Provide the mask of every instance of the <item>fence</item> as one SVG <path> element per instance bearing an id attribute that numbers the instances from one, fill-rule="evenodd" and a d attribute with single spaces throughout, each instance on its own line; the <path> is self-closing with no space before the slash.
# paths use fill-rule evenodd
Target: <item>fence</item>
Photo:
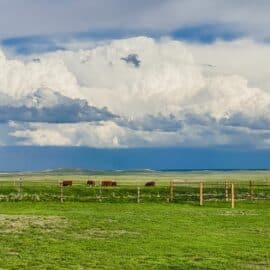
<path id="1" fill-rule="evenodd" d="M 29 181 L 20 179 L 13 182 L 5 181 L 0 181 L 0 201 L 58 201 L 63 202 L 67 201 L 104 202 L 135 202 L 140 203 L 152 201 L 153 202 L 169 202 L 173 203 L 190 202 L 203 206 L 207 202 L 215 201 L 226 202 L 234 209 L 236 201 L 250 200 L 248 201 L 265 200 L 270 200 L 270 181 L 261 182 L 251 181 L 245 182 L 241 181 L 237 182 L 221 181 L 216 182 L 212 181 L 197 182 L 181 181 L 172 181 L 165 183 L 160 183 L 156 181 L 154 186 L 145 186 L 145 183 L 136 181 L 121 181 L 117 182 L 117 186 L 112 186 L 106 187 L 102 185 L 101 181 L 96 182 L 94 186 L 87 186 L 87 181 L 83 182 L 79 182 L 73 181 L 71 186 L 64 186 L 63 182 L 51 181 L 41 182 L 43 181 Z"/>

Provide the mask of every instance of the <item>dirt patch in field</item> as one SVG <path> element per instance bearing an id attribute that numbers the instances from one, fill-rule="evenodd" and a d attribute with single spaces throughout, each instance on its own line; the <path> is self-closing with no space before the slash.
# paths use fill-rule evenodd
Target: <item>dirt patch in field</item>
<path id="1" fill-rule="evenodd" d="M 124 236 L 135 237 L 140 235 L 140 233 L 132 231 L 122 229 L 116 230 L 118 229 L 113 230 L 109 230 L 97 228 L 91 228 L 85 230 L 79 234 L 78 233 L 77 238 L 88 239 L 107 239 L 120 237 Z"/>
<path id="2" fill-rule="evenodd" d="M 237 210 L 226 210 L 228 211 L 224 211 L 219 214 L 219 215 L 226 216 L 252 216 L 254 215 L 255 216 L 259 214 L 255 212 L 257 211 L 253 211 Z"/>
<path id="3" fill-rule="evenodd" d="M 67 225 L 67 221 L 65 218 L 57 216 L 42 216 L 20 215 L 10 215 L 0 214 L 0 234 L 7 233 L 21 233 L 29 229 L 38 229 L 42 231 L 50 232 L 51 231 L 55 231 L 59 230 Z"/>

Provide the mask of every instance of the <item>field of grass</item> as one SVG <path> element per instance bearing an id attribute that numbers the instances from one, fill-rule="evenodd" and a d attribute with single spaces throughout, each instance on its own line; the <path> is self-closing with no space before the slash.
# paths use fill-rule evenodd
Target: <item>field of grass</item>
<path id="1" fill-rule="evenodd" d="M 41 202 L 35 203 L 29 202 L 1 203 L 0 226 L 0 269 L 147 269 L 270 269 L 270 203 L 266 201 L 254 203 L 240 203 L 236 209 L 232 210 L 222 204 L 215 204 L 203 207 L 181 204 L 160 204 L 155 203 L 137 204 L 79 203 L 70 202 L 62 204 L 54 202 L 45 203 Z"/>
<path id="2" fill-rule="evenodd" d="M 0 174 L 0 201 L 60 201 L 61 193 L 59 182 L 65 180 L 73 180 L 72 187 L 63 188 L 63 201 L 70 201 L 93 202 L 136 202 L 138 194 L 137 188 L 140 187 L 140 202 L 167 202 L 169 195 L 169 189 L 170 181 L 174 179 L 174 189 L 173 187 L 174 202 L 199 201 L 199 192 L 200 182 L 204 182 L 204 199 L 215 201 L 219 200 L 224 201 L 226 191 L 225 185 L 229 186 L 230 181 L 234 183 L 236 192 L 235 196 L 237 200 L 249 199 L 251 196 L 255 199 L 270 199 L 270 180 L 268 171 L 232 172 L 154 172 L 150 171 L 122 172 L 98 172 L 76 171 L 67 171 L 61 170 L 60 171 L 26 174 Z M 102 180 L 113 180 L 117 182 L 117 187 L 104 188 L 99 186 Z M 156 181 L 156 188 L 144 187 L 144 184 L 148 181 Z M 89 179 L 96 181 L 96 187 L 87 187 L 86 183 Z M 252 181 L 252 187 L 250 187 L 250 181 Z M 22 181 L 18 181 L 21 177 Z"/>
<path id="3" fill-rule="evenodd" d="M 79 182 L 87 179 L 100 180 L 113 179 L 117 181 L 140 181 L 142 182 L 150 180 L 156 180 L 162 183 L 166 183 L 171 180 L 190 181 L 226 181 L 247 181 L 251 180 L 258 181 L 270 181 L 270 171 L 185 171 L 180 172 L 174 171 L 161 172 L 155 171 L 110 171 L 108 172 L 72 170 L 57 170 L 55 171 L 49 171 L 29 173 L 4 173 L 0 174 L 0 181 L 14 181 L 20 176 L 29 181 L 58 181 L 69 179 L 74 180 Z"/>
<path id="4" fill-rule="evenodd" d="M 0 269 L 43 269 L 207 269 L 270 269 L 270 199 L 249 201 L 238 198 L 235 209 L 230 209 L 230 204 L 224 200 L 208 200 L 203 207 L 198 206 L 198 201 L 179 200 L 174 203 L 166 203 L 166 198 L 168 182 L 172 179 L 195 182 L 195 186 L 189 185 L 187 191 L 196 195 L 197 189 L 196 182 L 203 181 L 212 182 L 233 181 L 241 185 L 250 180 L 260 183 L 269 183 L 268 172 L 236 172 L 224 173 L 218 172 L 176 173 L 172 172 L 164 173 L 147 172 L 141 173 L 93 173 L 56 172 L 23 175 L 23 192 L 28 195 L 22 200 L 1 200 L 0 205 Z M 99 188 L 86 188 L 83 184 L 88 179 L 102 180 L 111 178 L 123 184 L 115 190 L 103 189 L 103 201 L 94 200 L 85 202 L 79 199 L 89 196 L 90 192 L 99 192 Z M 77 185 L 65 191 L 68 199 L 63 203 L 51 199 L 33 200 L 32 195 L 38 196 L 52 192 L 59 196 L 58 180 L 72 179 Z M 135 203 L 135 197 L 128 197 L 135 189 L 126 184 L 135 181 L 142 183 L 149 180 L 156 180 L 158 184 L 157 188 L 141 190 L 145 195 L 140 204 Z M 17 175 L 3 174 L 0 178 L 0 193 L 3 197 L 11 193 L 17 194 Z M 180 188 L 177 192 L 181 194 L 185 191 Z M 73 200 L 67 196 L 76 194 Z M 106 197 L 106 192 L 115 197 Z"/>

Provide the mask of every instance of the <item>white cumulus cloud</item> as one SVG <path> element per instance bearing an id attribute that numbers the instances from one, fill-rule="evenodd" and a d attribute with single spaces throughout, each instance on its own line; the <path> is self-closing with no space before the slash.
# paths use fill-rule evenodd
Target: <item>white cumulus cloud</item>
<path id="1" fill-rule="evenodd" d="M 262 45 L 246 40 L 228 43 L 218 42 L 211 45 L 195 45 L 167 39 L 156 40 L 145 37 L 127 39 L 117 40 L 88 49 L 58 51 L 28 58 L 23 60 L 16 57 L 9 59 L 1 52 L 0 57 L 0 109 L 2 122 L 9 123 L 3 140 L 8 143 L 43 145 L 85 145 L 95 147 L 175 146 L 180 145 L 197 146 L 247 144 L 262 147 L 268 147 L 270 127 L 270 94 L 266 77 L 252 76 L 251 67 L 246 68 L 248 49 L 231 61 L 243 61 L 230 67 L 227 50 L 233 52 L 234 48 L 239 51 L 243 47 L 251 50 Z M 264 44 L 263 51 L 268 52 L 269 48 Z"/>

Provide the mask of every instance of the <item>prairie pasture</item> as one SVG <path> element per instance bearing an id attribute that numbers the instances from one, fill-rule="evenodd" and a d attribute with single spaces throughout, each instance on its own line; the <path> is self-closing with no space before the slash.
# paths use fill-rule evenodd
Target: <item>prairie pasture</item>
<path id="1" fill-rule="evenodd" d="M 66 171 L 47 173 L 35 173 L 22 175 L 14 174 L 1 174 L 0 179 L 0 193 L 1 197 L 0 208 L 0 269 L 270 269 L 270 208 L 268 172 L 176 172 L 120 172 L 98 173 Z M 223 184 L 221 189 L 213 187 L 205 192 L 212 196 L 206 198 L 204 206 L 199 206 L 198 195 L 200 181 L 212 183 L 227 181 L 236 183 L 236 194 L 241 193 L 241 197 L 236 197 L 236 208 L 231 210 L 230 202 L 225 200 Z M 116 188 L 102 188 L 102 196 L 100 197 L 100 187 L 89 188 L 85 184 L 87 179 L 94 179 L 98 182 L 104 179 L 112 179 L 120 183 Z M 188 182 L 183 186 L 175 187 L 174 201 L 167 202 L 169 182 L 173 179 L 182 182 Z M 59 190 L 58 181 L 72 179 L 75 186 L 64 188 L 64 203 L 59 202 Z M 242 189 L 251 180 L 261 185 L 253 190 L 255 194 L 252 200 L 248 196 L 250 188 Z M 155 180 L 158 186 L 148 188 L 144 187 L 144 182 Z M 18 177 L 23 178 L 21 198 L 18 194 Z M 142 196 L 139 204 L 136 200 L 138 185 Z M 181 197 L 185 191 L 187 195 Z"/>

